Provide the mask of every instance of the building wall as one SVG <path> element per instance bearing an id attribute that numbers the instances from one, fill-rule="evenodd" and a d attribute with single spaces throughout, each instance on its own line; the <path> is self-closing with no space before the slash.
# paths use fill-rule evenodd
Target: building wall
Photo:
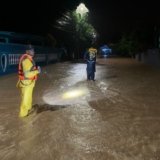
<path id="1" fill-rule="evenodd" d="M 152 65 L 160 67 L 160 49 L 149 49 L 145 51 L 136 55 L 136 60 L 146 63 Z"/>

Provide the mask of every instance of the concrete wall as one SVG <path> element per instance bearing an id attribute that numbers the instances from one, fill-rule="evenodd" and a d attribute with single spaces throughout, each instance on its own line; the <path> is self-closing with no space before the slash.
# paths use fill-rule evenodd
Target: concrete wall
<path id="1" fill-rule="evenodd" d="M 160 67 L 160 49 L 149 49 L 145 51 L 136 55 L 136 57 L 135 57 L 137 61 L 139 61 L 152 65 Z"/>

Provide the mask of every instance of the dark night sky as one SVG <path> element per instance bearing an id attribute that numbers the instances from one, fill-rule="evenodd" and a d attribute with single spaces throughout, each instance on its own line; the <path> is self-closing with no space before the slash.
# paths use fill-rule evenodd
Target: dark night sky
<path id="1" fill-rule="evenodd" d="M 55 30 L 52 26 L 57 19 L 61 17 L 61 12 L 65 13 L 65 8 L 72 10 L 75 10 L 80 3 L 84 3 L 89 10 L 89 21 L 95 28 L 99 34 L 102 42 L 113 43 L 117 41 L 121 36 L 124 31 L 130 31 L 135 28 L 138 23 L 142 22 L 147 26 L 153 26 L 153 33 L 154 31 L 154 27 L 156 23 L 160 18 L 160 2 L 156 2 L 156 0 L 149 1 L 127 0 L 129 1 L 123 0 L 114 0 L 110 1 L 100 0 L 56 0 L 58 1 L 52 0 L 24 0 L 26 1 L 8 0 L 1 1 L 0 18 L 1 21 L 0 26 L 0 30 L 16 32 L 33 34 L 40 35 L 45 35 L 49 32 L 53 32 Z"/>

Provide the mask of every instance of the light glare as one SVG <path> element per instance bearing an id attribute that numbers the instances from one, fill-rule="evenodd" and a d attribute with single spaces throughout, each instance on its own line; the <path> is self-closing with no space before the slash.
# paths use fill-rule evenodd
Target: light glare
<path id="1" fill-rule="evenodd" d="M 85 12 L 89 12 L 89 11 L 82 2 L 77 8 L 76 11 L 78 13 L 82 16 L 82 14 L 87 13 Z"/>
<path id="2" fill-rule="evenodd" d="M 79 90 L 75 91 L 71 91 L 63 94 L 62 97 L 62 98 L 66 99 L 78 97 L 84 94 L 85 92 L 85 90 Z"/>

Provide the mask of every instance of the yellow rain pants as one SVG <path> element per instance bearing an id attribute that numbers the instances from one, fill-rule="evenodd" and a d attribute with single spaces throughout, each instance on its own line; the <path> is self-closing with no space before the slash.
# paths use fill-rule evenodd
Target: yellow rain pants
<path id="1" fill-rule="evenodd" d="M 21 101 L 19 117 L 24 117 L 28 115 L 28 111 L 32 108 L 32 95 L 33 89 L 35 85 L 36 80 L 21 80 L 19 79 L 17 83 L 17 87 L 19 87 L 21 94 L 22 101 Z M 33 66 L 32 62 L 28 59 L 24 59 L 22 63 L 23 73 L 27 73 L 25 75 L 26 78 L 28 78 L 32 77 L 38 74 L 38 70 L 31 71 L 32 66 Z"/>
<path id="2" fill-rule="evenodd" d="M 21 100 L 20 110 L 19 117 L 24 117 L 28 115 L 28 111 L 32 108 L 32 97 L 33 87 L 27 86 L 29 87 L 21 87 L 20 89 L 22 101 Z"/>

